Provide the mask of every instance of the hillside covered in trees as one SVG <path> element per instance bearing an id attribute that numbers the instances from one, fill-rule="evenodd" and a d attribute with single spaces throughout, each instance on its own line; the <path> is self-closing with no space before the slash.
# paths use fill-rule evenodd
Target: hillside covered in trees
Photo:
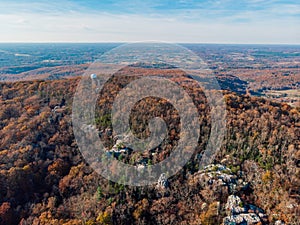
<path id="1" fill-rule="evenodd" d="M 172 71 L 172 75 L 164 74 L 182 86 L 191 97 L 200 114 L 201 136 L 196 150 L 192 158 L 179 173 L 156 185 L 141 187 L 127 186 L 109 181 L 97 174 L 82 157 L 73 134 L 72 123 L 72 108 L 73 96 L 80 78 L 47 81 L 39 80 L 0 83 L 0 225 L 13 224 L 63 224 L 67 225 L 84 224 L 90 225 L 111 224 L 228 224 L 235 219 L 252 217 L 254 224 L 299 224 L 300 208 L 300 113 L 299 108 L 292 107 L 287 104 L 276 103 L 266 99 L 244 95 L 238 95 L 232 92 L 224 91 L 227 108 L 227 132 L 220 151 L 210 166 L 203 168 L 199 165 L 199 156 L 207 144 L 211 127 L 209 114 L 210 110 L 203 92 L 200 87 L 189 85 L 189 78 L 183 74 Z M 147 121 L 154 116 L 161 116 L 168 124 L 168 138 L 156 149 L 142 153 L 133 149 L 130 154 L 120 153 L 116 159 L 134 165 L 147 161 L 144 166 L 151 166 L 167 157 L 178 139 L 180 131 L 178 127 L 179 120 L 177 111 L 163 99 L 149 98 L 139 102 L 132 111 L 130 119 L 137 135 L 144 137 L 148 135 Z M 126 76 L 126 71 L 112 78 L 99 98 L 95 121 L 99 136 L 105 143 L 109 150 L 116 145 L 109 112 L 114 98 L 123 87 L 138 76 Z M 232 202 L 238 202 L 235 207 Z"/>

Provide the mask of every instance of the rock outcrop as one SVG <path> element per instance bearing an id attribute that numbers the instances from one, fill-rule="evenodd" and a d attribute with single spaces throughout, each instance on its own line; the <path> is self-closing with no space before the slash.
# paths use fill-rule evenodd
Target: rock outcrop
<path id="1" fill-rule="evenodd" d="M 220 164 L 212 164 L 207 166 L 202 170 L 198 172 L 193 175 L 193 181 L 191 182 L 196 182 L 200 184 L 203 187 L 209 187 L 210 189 L 219 190 L 222 188 L 225 188 L 229 194 L 233 193 L 237 185 L 237 176 L 233 174 L 231 170 L 225 166 L 224 166 Z"/>
<path id="2" fill-rule="evenodd" d="M 230 195 L 228 198 L 225 208 L 227 216 L 223 220 L 223 224 L 226 225 L 249 225 L 262 224 L 267 221 L 267 217 L 263 210 L 253 205 L 248 204 L 244 204 L 240 198 L 238 196 L 234 195 Z"/>
<path id="3" fill-rule="evenodd" d="M 163 173 L 162 173 L 159 178 L 158 181 L 157 186 L 163 188 L 167 188 L 168 186 L 168 181 L 166 175 Z"/>

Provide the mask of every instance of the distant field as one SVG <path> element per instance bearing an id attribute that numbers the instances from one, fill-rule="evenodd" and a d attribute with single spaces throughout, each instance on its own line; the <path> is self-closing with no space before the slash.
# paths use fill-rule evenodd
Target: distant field
<path id="1" fill-rule="evenodd" d="M 271 94 L 284 96 L 295 97 L 300 97 L 300 90 L 285 90 L 281 91 L 269 91 L 268 94 Z"/>
<path id="2" fill-rule="evenodd" d="M 294 106 L 295 105 L 300 102 L 300 90 L 298 89 L 292 89 L 288 90 L 275 90 L 267 91 L 264 93 L 266 97 L 267 97 L 280 100 L 282 102 L 286 102 Z"/>

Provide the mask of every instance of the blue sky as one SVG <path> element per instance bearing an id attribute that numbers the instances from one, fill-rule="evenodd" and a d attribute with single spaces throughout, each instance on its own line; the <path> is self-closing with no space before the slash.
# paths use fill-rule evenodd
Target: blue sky
<path id="1" fill-rule="evenodd" d="M 0 42 L 124 42 L 153 40 L 175 42 L 220 43 L 286 43 L 291 44 L 300 43 L 300 5 L 299 0 L 191 0 L 119 0 L 115 1 L 111 0 L 62 0 L 44 1 L 24 0 L 6 1 L 0 0 L 0 27 L 1 31 Z"/>

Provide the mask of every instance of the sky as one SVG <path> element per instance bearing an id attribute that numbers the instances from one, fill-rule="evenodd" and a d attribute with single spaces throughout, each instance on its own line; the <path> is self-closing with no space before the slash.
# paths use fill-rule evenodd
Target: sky
<path id="1" fill-rule="evenodd" d="M 114 0 L 56 0 L 48 1 L 42 0 L 38 1 L 32 0 L 0 0 L 0 42 L 124 42 L 147 41 L 160 41 L 182 43 L 210 43 L 245 44 L 300 44 L 300 0 L 294 0 Z"/>

